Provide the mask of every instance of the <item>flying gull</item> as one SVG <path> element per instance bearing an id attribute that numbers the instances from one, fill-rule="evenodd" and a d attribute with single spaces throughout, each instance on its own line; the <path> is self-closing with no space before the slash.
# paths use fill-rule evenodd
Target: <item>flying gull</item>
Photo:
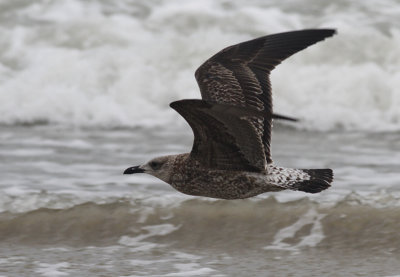
<path id="1" fill-rule="evenodd" d="M 307 29 L 264 36 L 225 48 L 203 63 L 194 74 L 201 91 L 202 99 L 180 100 L 170 104 L 189 124 L 194 134 L 194 142 L 190 153 L 157 157 L 143 165 L 130 167 L 123 174 L 146 173 L 152 175 L 166 182 L 180 192 L 191 195 L 225 199 L 239 199 L 252 197 L 265 192 L 289 189 L 313 193 L 317 193 L 328 188 L 333 180 L 333 173 L 331 169 L 296 169 L 280 167 L 274 164 L 271 158 L 270 151 L 272 120 L 276 118 L 294 120 L 288 117 L 272 114 L 272 97 L 269 73 L 286 58 L 336 33 L 333 29 Z"/>

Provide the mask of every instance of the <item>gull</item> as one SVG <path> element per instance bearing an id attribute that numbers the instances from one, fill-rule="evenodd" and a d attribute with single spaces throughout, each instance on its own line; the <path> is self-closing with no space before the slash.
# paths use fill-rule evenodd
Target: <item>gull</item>
<path id="1" fill-rule="evenodd" d="M 307 29 L 268 35 L 227 47 L 204 62 L 194 73 L 203 99 L 186 99 L 173 102 L 169 105 L 180 114 L 192 128 L 194 140 L 191 152 L 187 153 L 157 157 L 142 165 L 127 168 L 123 174 L 147 173 L 158 178 L 184 194 L 223 199 L 240 199 L 252 197 L 266 192 L 286 190 L 295 190 L 311 193 L 317 193 L 328 188 L 333 180 L 333 173 L 331 169 L 296 169 L 277 166 L 271 159 L 270 148 L 272 122 L 274 118 L 292 120 L 292 118 L 274 114 L 272 110 L 272 96 L 269 76 L 271 71 L 286 58 L 316 43 L 334 35 L 336 31 L 332 29 Z"/>

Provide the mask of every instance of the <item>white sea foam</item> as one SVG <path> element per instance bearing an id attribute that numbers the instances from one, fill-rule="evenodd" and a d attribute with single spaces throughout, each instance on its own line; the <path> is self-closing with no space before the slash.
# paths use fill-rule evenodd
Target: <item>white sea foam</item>
<path id="1" fill-rule="evenodd" d="M 301 128 L 327 130 L 338 128 L 369 130 L 400 130 L 400 74 L 398 70 L 400 63 L 400 33 L 397 1 L 392 0 L 378 1 L 374 4 L 357 1 L 345 5 L 338 2 L 323 5 L 310 1 L 286 4 L 276 1 L 225 2 L 185 0 L 133 2 L 127 1 L 104 2 L 100 1 L 60 0 L 27 2 L 8 6 L 0 14 L 0 94 L 0 123 L 14 124 L 20 122 L 48 122 L 71 125 L 126 126 L 169 124 L 180 116 L 167 107 L 172 100 L 201 97 L 192 73 L 203 61 L 225 46 L 262 35 L 283 31 L 315 27 L 333 27 L 338 29 L 339 35 L 309 49 L 284 62 L 272 75 L 276 111 L 302 118 Z"/>
<path id="2" fill-rule="evenodd" d="M 180 263 L 174 265 L 175 268 L 179 271 L 174 273 L 169 273 L 163 276 L 177 276 L 175 277 L 182 276 L 201 276 L 206 275 L 210 276 L 208 275 L 216 270 L 214 270 L 206 267 L 201 268 L 197 268 L 200 266 L 196 263 L 182 264 L 178 264 Z"/>
<path id="3" fill-rule="evenodd" d="M 53 264 L 43 263 L 39 263 L 38 266 L 39 268 L 36 269 L 35 272 L 41 274 L 39 275 L 49 277 L 64 276 L 68 276 L 69 274 L 63 271 L 62 270 L 71 266 L 70 265 L 68 262 L 60 262 L 62 263 Z"/>
<path id="4" fill-rule="evenodd" d="M 324 238 L 325 236 L 323 232 L 321 221 L 325 215 L 317 213 L 314 209 L 311 209 L 305 214 L 297 221 L 291 225 L 280 230 L 276 234 L 274 240 L 271 245 L 264 247 L 265 250 L 281 250 L 290 251 L 294 254 L 298 254 L 302 247 L 314 247 L 320 243 Z M 285 240 L 295 238 L 297 232 L 301 229 L 308 225 L 312 225 L 312 226 L 308 234 L 302 237 L 300 241 L 294 244 L 290 244 Z"/>
<path id="5" fill-rule="evenodd" d="M 123 236 L 118 240 L 121 245 L 130 246 L 131 251 L 139 252 L 142 251 L 147 251 L 154 248 L 159 247 L 163 247 L 163 245 L 145 241 L 142 240 L 155 236 L 163 236 L 171 233 L 179 229 L 181 226 L 175 226 L 171 224 L 162 224 L 156 225 L 141 227 L 141 228 L 149 233 L 139 235 L 135 237 Z"/>

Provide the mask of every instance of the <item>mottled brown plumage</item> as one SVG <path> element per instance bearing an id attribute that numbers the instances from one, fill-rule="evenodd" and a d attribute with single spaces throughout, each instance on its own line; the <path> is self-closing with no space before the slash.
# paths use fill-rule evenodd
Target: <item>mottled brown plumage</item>
<path id="1" fill-rule="evenodd" d="M 333 35 L 336 31 L 329 29 L 312 29 L 275 34 L 262 37 L 225 48 L 210 58 L 197 69 L 195 76 L 200 88 L 201 93 L 203 100 L 220 103 L 250 107 L 272 113 L 272 95 L 269 75 L 272 70 L 285 59 L 297 52 L 306 48 L 315 43 Z M 264 147 L 263 151 L 265 156 L 266 162 L 272 162 L 270 151 L 272 120 L 268 119 L 260 120 L 254 119 L 250 121 L 253 123 L 257 135 L 263 143 Z"/>
<path id="2" fill-rule="evenodd" d="M 232 199 L 250 197 L 268 191 L 287 189 L 300 190 L 313 193 L 318 192 L 329 187 L 333 179 L 332 170 L 328 169 L 303 170 L 277 167 L 272 162 L 270 149 L 272 118 L 291 119 L 273 114 L 271 87 L 269 77 L 271 70 L 289 56 L 315 43 L 333 35 L 336 31 L 329 29 L 310 29 L 276 34 L 262 37 L 225 48 L 210 58 L 199 67 L 195 74 L 203 100 L 182 100 L 171 103 L 171 107 L 183 116 L 192 128 L 194 135 L 194 143 L 190 153 L 155 158 L 145 165 L 129 168 L 124 172 L 127 174 L 144 172 L 155 176 L 168 183 L 183 193 L 217 198 Z"/>

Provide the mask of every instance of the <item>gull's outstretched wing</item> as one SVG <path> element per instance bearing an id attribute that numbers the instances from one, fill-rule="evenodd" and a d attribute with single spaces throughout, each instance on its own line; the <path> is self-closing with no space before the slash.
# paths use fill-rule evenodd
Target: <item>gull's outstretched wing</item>
<path id="1" fill-rule="evenodd" d="M 265 166 L 263 160 L 263 146 L 260 135 L 259 137 L 255 130 L 248 122 L 248 117 L 256 117 L 269 119 L 271 115 L 252 108 L 243 107 L 209 102 L 201 100 L 181 100 L 170 103 L 170 106 L 183 116 L 192 128 L 194 135 L 194 141 L 192 150 L 190 154 L 192 158 L 197 160 L 206 167 L 217 169 L 238 171 L 237 170 L 260 172 L 264 170 Z"/>
<path id="2" fill-rule="evenodd" d="M 335 34 L 335 30 L 329 29 L 310 29 L 269 35 L 228 47 L 217 53 L 201 65 L 196 71 L 195 76 L 199 86 L 203 100 L 223 104 L 234 105 L 244 107 L 249 107 L 263 111 L 267 114 L 272 114 L 272 102 L 271 87 L 269 77 L 270 72 L 285 59 L 297 52 L 302 50 L 315 43 Z M 272 162 L 270 152 L 270 144 L 272 121 L 271 117 L 267 119 L 263 118 L 252 117 L 248 119 L 248 128 L 253 128 L 258 137 L 258 140 L 262 142 L 263 161 L 268 163 Z M 241 144 L 240 147 L 246 147 Z"/>

